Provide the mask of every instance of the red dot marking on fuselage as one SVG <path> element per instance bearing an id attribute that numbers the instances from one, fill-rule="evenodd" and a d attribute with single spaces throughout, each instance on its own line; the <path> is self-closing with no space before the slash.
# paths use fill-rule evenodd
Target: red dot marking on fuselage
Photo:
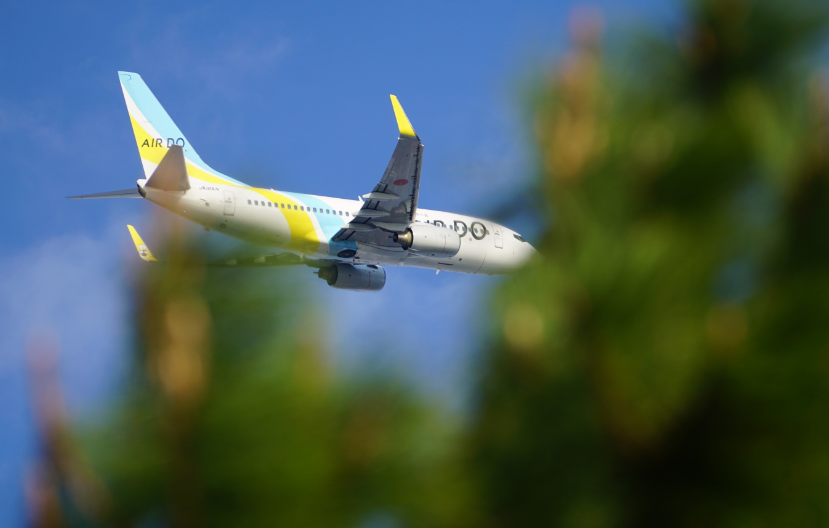
<path id="1" fill-rule="evenodd" d="M 401 186 L 405 185 L 409 183 L 409 180 L 407 179 L 399 179 L 392 182 L 397 186 Z"/>

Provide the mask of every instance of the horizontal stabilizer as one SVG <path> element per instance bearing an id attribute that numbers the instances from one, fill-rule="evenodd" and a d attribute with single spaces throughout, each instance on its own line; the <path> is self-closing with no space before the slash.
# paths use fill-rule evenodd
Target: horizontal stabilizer
<path id="1" fill-rule="evenodd" d="M 143 198 L 137 187 L 129 189 L 92 194 L 67 197 L 67 199 L 97 199 L 120 198 Z"/>
<path id="2" fill-rule="evenodd" d="M 185 191 L 190 189 L 190 185 L 188 176 L 182 147 L 178 145 L 172 145 L 164 156 L 155 170 L 147 182 L 145 187 L 150 187 L 166 191 Z"/>
<path id="3" fill-rule="evenodd" d="M 138 233 L 132 225 L 127 225 L 128 228 L 139 255 L 143 260 L 152 262 L 156 261 L 156 260 Z"/>

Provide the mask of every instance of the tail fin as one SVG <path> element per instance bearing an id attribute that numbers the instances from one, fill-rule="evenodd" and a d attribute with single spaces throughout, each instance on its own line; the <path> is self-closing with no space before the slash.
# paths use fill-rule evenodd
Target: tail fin
<path id="1" fill-rule="evenodd" d="M 208 181 L 218 181 L 246 186 L 241 182 L 215 171 L 204 162 L 152 93 L 139 74 L 128 72 L 118 72 L 145 175 L 148 180 L 170 148 L 175 145 L 181 146 L 187 163 L 197 169 L 189 175 Z"/>
<path id="2" fill-rule="evenodd" d="M 121 84 L 146 178 L 150 177 L 170 146 L 179 145 L 184 148 L 185 156 L 197 165 L 204 165 L 201 159 L 169 116 L 139 75 L 135 73 L 125 72 L 119 72 Z"/>

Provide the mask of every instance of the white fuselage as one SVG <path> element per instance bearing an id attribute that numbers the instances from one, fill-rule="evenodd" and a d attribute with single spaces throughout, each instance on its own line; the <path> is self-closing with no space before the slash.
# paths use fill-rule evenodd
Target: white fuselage
<path id="1" fill-rule="evenodd" d="M 163 191 L 144 186 L 145 180 L 138 181 L 147 199 L 207 228 L 243 241 L 272 249 L 276 252 L 287 252 L 313 259 L 360 264 L 373 264 L 387 266 L 407 266 L 466 273 L 492 275 L 509 273 L 523 265 L 536 251 L 516 232 L 488 220 L 458 214 L 417 208 L 416 221 L 446 227 L 457 232 L 461 239 L 460 251 L 450 258 L 431 258 L 416 255 L 398 248 L 385 248 L 357 242 L 334 242 L 330 240 L 363 204 L 359 201 L 204 182 L 192 180 L 193 186 L 187 191 Z"/>

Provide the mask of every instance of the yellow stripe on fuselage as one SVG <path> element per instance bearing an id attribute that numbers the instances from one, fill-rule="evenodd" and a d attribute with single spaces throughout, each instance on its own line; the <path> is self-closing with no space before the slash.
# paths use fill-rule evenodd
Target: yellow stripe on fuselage
<path id="1" fill-rule="evenodd" d="M 308 211 L 293 210 L 294 206 L 298 207 L 301 205 L 285 195 L 265 189 L 249 188 L 273 203 L 284 203 L 291 206 L 290 210 L 279 208 L 286 219 L 290 232 L 290 239 L 287 250 L 310 254 L 314 253 L 320 248 L 320 240 Z M 168 150 L 166 146 L 157 142 L 131 115 L 130 118 L 141 158 L 158 165 Z M 208 183 L 227 185 L 237 187 L 241 186 L 208 172 L 185 159 L 188 175 L 193 178 Z"/>
<path id="2" fill-rule="evenodd" d="M 298 207 L 301 205 L 289 197 L 280 193 L 268 189 L 251 189 L 258 193 L 271 202 L 278 203 L 285 203 L 291 210 L 279 208 L 285 217 L 290 230 L 291 236 L 289 244 L 287 248 L 290 251 L 295 251 L 307 254 L 312 254 L 319 250 L 320 244 L 320 239 L 315 228 L 309 211 L 294 210 L 293 207 Z"/>

